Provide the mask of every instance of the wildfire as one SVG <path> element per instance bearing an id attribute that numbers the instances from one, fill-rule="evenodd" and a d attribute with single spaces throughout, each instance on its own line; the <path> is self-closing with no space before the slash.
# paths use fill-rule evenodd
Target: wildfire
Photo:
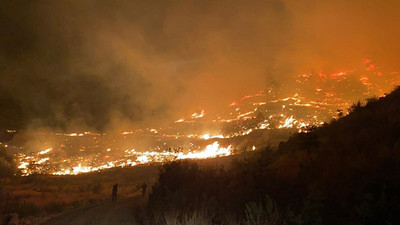
<path id="1" fill-rule="evenodd" d="M 260 97 L 264 96 L 265 92 L 263 91 L 261 91 L 255 94 L 247 95 L 246 95 L 241 98 L 241 100 L 243 100 L 256 97 Z"/>
<path id="2" fill-rule="evenodd" d="M 202 118 L 204 115 L 204 110 L 203 110 L 199 113 L 194 113 L 190 116 L 192 116 L 192 119 Z"/>
<path id="3" fill-rule="evenodd" d="M 29 164 L 28 162 L 23 162 L 17 167 L 20 169 L 26 169 Z"/>
<path id="4" fill-rule="evenodd" d="M 203 134 L 201 137 L 201 139 L 207 140 L 211 139 L 215 139 L 216 138 L 221 139 L 225 138 L 224 136 L 220 134 L 218 135 Z"/>
<path id="5" fill-rule="evenodd" d="M 48 158 L 50 157 L 45 157 L 47 158 L 43 158 L 38 161 L 37 160 L 37 164 L 42 164 L 50 159 Z"/>
<path id="6" fill-rule="evenodd" d="M 294 120 L 293 116 L 290 117 L 285 119 L 284 123 L 278 126 L 278 129 L 285 128 L 292 128 L 297 122 L 298 121 Z"/>
<path id="7" fill-rule="evenodd" d="M 212 158 L 231 155 L 231 145 L 225 148 L 222 147 L 221 148 L 217 140 L 211 144 L 206 146 L 204 150 L 198 151 L 189 152 L 185 154 L 181 152 L 177 153 L 171 152 L 136 152 L 134 149 L 125 151 L 131 156 L 135 155 L 137 160 L 133 161 L 131 159 L 115 161 L 116 162 L 110 162 L 107 164 L 96 167 L 88 166 L 83 166 L 79 164 L 71 169 L 62 169 L 59 171 L 55 171 L 50 174 L 57 175 L 74 175 L 83 173 L 94 172 L 110 168 L 117 167 L 133 166 L 137 165 L 153 163 L 158 162 L 166 162 L 171 160 L 188 159 L 201 159 Z M 30 163 L 24 163 L 22 168 L 26 168 Z M 47 157 L 44 161 L 48 161 Z M 253 150 L 255 149 L 253 146 Z"/>
<path id="8" fill-rule="evenodd" d="M 373 85 L 371 84 L 368 77 L 364 75 L 365 76 L 361 76 L 360 79 L 361 83 L 364 84 L 364 85 L 369 87 Z"/>
<path id="9" fill-rule="evenodd" d="M 50 152 L 52 149 L 53 148 L 49 148 L 47 149 L 46 149 L 42 151 L 39 152 L 40 155 L 46 154 Z"/>
<path id="10" fill-rule="evenodd" d="M 193 122 L 197 119 L 203 118 L 205 114 L 205 112 L 203 109 L 200 113 L 196 112 L 192 114 L 191 115 L 190 117 L 185 119 L 186 118 L 181 118 L 175 121 L 175 123 L 189 122 Z"/>
<path id="11" fill-rule="evenodd" d="M 212 144 L 208 145 L 203 151 L 197 152 L 190 152 L 187 154 L 183 154 L 178 156 L 177 159 L 200 159 L 213 158 L 219 156 L 226 156 L 231 155 L 231 145 L 226 148 L 221 148 L 220 149 L 219 144 L 217 141 Z"/>
<path id="12" fill-rule="evenodd" d="M 107 134 L 88 132 L 82 132 L 47 134 L 39 134 L 54 139 L 42 145 L 48 147 L 42 151 L 25 154 L 16 153 L 19 162 L 18 167 L 24 175 L 39 173 L 58 175 L 72 175 L 103 170 L 115 167 L 122 167 L 165 162 L 182 159 L 198 159 L 218 157 L 231 155 L 241 151 L 241 137 L 245 136 L 251 141 L 251 135 L 277 129 L 290 132 L 306 132 L 304 128 L 312 126 L 318 126 L 336 117 L 339 109 L 345 115 L 351 104 L 355 101 L 352 97 L 356 94 L 358 99 L 366 98 L 374 95 L 381 96 L 393 86 L 400 84 L 399 73 L 391 71 L 383 71 L 370 60 L 364 60 L 364 67 L 360 69 L 344 70 L 333 73 L 304 73 L 297 76 L 295 81 L 298 86 L 289 92 L 281 93 L 272 87 L 264 91 L 255 92 L 255 94 L 247 95 L 226 104 L 227 108 L 216 115 L 206 114 L 204 109 L 186 115 L 175 121 L 168 127 L 149 128 L 126 131 L 114 136 Z M 256 150 L 255 146 L 262 147 L 264 143 L 249 142 L 249 146 L 253 146 L 252 150 Z M 57 143 L 50 147 L 47 143 Z M 219 141 L 223 142 L 225 146 L 220 146 Z M 11 130 L 9 132 L 15 133 L 17 131 Z"/>

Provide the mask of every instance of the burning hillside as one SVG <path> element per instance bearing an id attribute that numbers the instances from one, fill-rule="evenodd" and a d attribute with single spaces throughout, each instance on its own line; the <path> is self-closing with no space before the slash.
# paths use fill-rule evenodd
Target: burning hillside
<path id="1" fill-rule="evenodd" d="M 329 74 L 321 73 L 307 73 L 296 76 L 296 88 L 289 92 L 282 93 L 279 87 L 272 87 L 254 94 L 248 95 L 227 104 L 226 108 L 217 115 L 208 115 L 206 108 L 180 118 L 164 127 L 132 130 L 126 131 L 119 134 L 87 132 L 77 133 L 65 133 L 39 132 L 34 134 L 34 138 L 43 141 L 33 146 L 28 143 L 22 144 L 15 140 L 7 146 L 16 156 L 19 161 L 19 167 L 24 175 L 39 173 L 59 175 L 74 174 L 99 171 L 107 168 L 133 166 L 141 164 L 160 163 L 173 160 L 186 159 L 201 159 L 232 155 L 245 151 L 251 151 L 267 145 L 275 145 L 286 138 L 290 133 L 299 132 L 310 126 L 318 126 L 336 117 L 346 113 L 351 104 L 360 99 L 364 99 L 374 96 L 382 96 L 396 85 L 400 84 L 400 79 L 397 72 L 381 70 L 369 60 L 365 60 L 365 68 L 361 70 L 351 70 Z"/>

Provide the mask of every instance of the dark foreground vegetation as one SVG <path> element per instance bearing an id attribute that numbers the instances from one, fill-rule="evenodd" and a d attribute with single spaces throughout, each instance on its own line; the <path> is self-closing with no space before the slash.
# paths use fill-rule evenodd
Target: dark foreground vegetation
<path id="1" fill-rule="evenodd" d="M 112 169 L 98 173 L 93 173 L 70 176 L 34 175 L 26 177 L 12 175 L 15 170 L 11 156 L 7 154 L 4 148 L 0 148 L 0 185 L 0 224 L 25 225 L 42 224 L 47 220 L 52 217 L 78 209 L 82 209 L 94 207 L 98 205 L 111 202 L 111 191 L 114 184 L 118 181 L 118 200 L 135 196 L 140 196 L 140 186 L 145 182 L 152 184 L 153 180 L 157 175 L 157 166 L 141 166 L 129 168 L 118 168 Z"/>
<path id="2" fill-rule="evenodd" d="M 294 135 L 286 142 L 282 142 L 277 149 L 267 148 L 244 160 L 235 160 L 229 168 L 212 169 L 200 166 L 193 162 L 183 161 L 169 163 L 162 168 L 157 182 L 153 187 L 143 221 L 150 224 L 274 224 L 400 224 L 400 89 L 398 88 L 389 95 L 380 99 L 369 99 L 365 106 L 359 103 L 352 106 L 350 114 L 319 128 L 311 128 L 306 132 Z"/>

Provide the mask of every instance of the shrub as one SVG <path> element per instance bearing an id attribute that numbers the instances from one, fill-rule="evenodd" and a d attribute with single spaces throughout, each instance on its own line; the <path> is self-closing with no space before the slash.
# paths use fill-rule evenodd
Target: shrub
<path id="1" fill-rule="evenodd" d="M 299 225 L 303 224 L 301 216 L 295 216 L 293 212 L 288 209 L 286 213 L 282 213 L 282 210 L 279 209 L 277 204 L 272 198 L 267 195 L 265 199 L 265 204 L 260 203 L 252 202 L 247 203 L 245 211 L 246 213 L 246 218 L 244 221 L 244 225 L 287 225 L 291 224 L 295 225 Z"/>
<path id="2" fill-rule="evenodd" d="M 363 105 L 361 101 L 357 101 L 357 102 L 352 104 L 348 110 L 349 112 L 350 113 L 358 111 L 363 108 Z"/>

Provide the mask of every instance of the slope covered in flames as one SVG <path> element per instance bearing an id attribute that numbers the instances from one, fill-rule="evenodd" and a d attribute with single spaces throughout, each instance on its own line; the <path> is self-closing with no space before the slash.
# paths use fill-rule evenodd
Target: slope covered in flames
<path id="1" fill-rule="evenodd" d="M 286 85 L 272 84 L 265 90 L 260 91 L 253 94 L 246 95 L 228 104 L 226 108 L 216 115 L 209 115 L 206 110 L 201 110 L 185 117 L 179 119 L 174 122 L 177 124 L 190 124 L 190 126 L 179 126 L 180 130 L 190 129 L 204 129 L 204 126 L 193 126 L 193 124 L 207 124 L 206 128 L 210 129 L 214 133 L 210 137 L 231 137 L 235 136 L 246 135 L 256 130 L 290 128 L 296 128 L 299 132 L 303 128 L 309 126 L 318 126 L 325 122 L 329 122 L 333 118 L 347 113 L 347 110 L 351 105 L 354 102 L 372 97 L 380 97 L 391 91 L 395 86 L 400 84 L 400 78 L 398 72 L 393 71 L 381 68 L 368 59 L 365 59 L 363 63 L 355 68 L 342 71 L 328 73 L 324 72 L 311 72 L 298 75 L 294 81 Z"/>
<path id="2" fill-rule="evenodd" d="M 244 161 L 235 163 L 227 170 L 219 170 L 203 168 L 188 162 L 177 162 L 166 165 L 153 192 L 149 203 L 150 213 L 168 218 L 171 208 L 185 216 L 202 211 L 208 221 L 216 221 L 223 224 L 234 219 L 248 223 L 257 218 L 258 224 L 400 224 L 400 218 L 400 190 L 400 87 L 390 94 L 378 99 L 370 99 L 365 105 L 358 103 L 352 105 L 349 114 L 326 125 L 293 135 L 288 141 L 281 143 L 277 149 L 267 148 Z"/>
<path id="3" fill-rule="evenodd" d="M 296 76 L 296 88 L 287 90 L 286 86 L 272 85 L 265 90 L 244 96 L 229 103 L 220 103 L 226 106 L 216 115 L 208 113 L 206 109 L 202 109 L 177 119 L 165 126 L 128 130 L 120 133 L 112 132 L 101 133 L 93 131 L 70 133 L 54 132 L 50 129 L 22 132 L 6 129 L 4 137 L 16 137 L 4 146 L 19 159 L 19 167 L 25 175 L 40 173 L 61 175 L 66 174 L 74 174 L 97 171 L 114 167 L 134 166 L 140 164 L 155 163 L 187 158 L 210 158 L 230 155 L 253 150 L 268 146 L 277 146 L 280 141 L 286 140 L 291 133 L 301 132 L 311 126 L 320 126 L 334 118 L 345 115 L 352 102 L 374 96 L 382 96 L 397 84 L 400 84 L 398 73 L 381 69 L 370 61 L 366 60 L 360 69 L 355 69 L 332 73 L 307 73 Z"/>

